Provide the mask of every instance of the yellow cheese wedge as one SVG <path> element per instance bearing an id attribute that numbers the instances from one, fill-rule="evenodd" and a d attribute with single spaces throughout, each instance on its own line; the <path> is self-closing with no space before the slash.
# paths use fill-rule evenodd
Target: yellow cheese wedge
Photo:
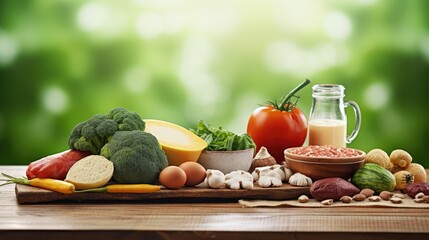
<path id="1" fill-rule="evenodd" d="M 207 143 L 201 138 L 196 135 L 187 129 L 180 126 L 176 124 L 164 121 L 158 120 L 149 119 L 145 119 L 146 126 L 145 131 L 155 136 L 161 144 L 162 148 L 167 156 L 169 163 L 169 165 L 173 165 L 177 166 L 184 162 L 191 161 L 196 162 L 198 159 L 202 151 L 207 147 Z"/>

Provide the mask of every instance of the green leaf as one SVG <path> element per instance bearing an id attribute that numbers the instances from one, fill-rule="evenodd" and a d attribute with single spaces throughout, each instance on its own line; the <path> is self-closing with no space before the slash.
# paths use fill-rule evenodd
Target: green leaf
<path id="1" fill-rule="evenodd" d="M 205 141 L 206 141 L 208 145 L 207 150 L 210 151 L 229 151 L 242 150 L 251 148 L 255 148 L 255 144 L 250 136 L 246 133 L 239 136 L 229 131 L 225 130 L 220 127 L 216 128 L 211 126 L 201 121 L 198 122 L 196 129 L 191 129 L 191 131 L 200 137 Z"/>

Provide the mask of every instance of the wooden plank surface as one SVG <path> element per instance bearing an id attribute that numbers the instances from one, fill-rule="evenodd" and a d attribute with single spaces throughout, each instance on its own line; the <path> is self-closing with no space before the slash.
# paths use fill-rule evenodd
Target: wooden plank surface
<path id="1" fill-rule="evenodd" d="M 27 239 L 32 238 L 55 239 L 92 239 L 96 238 L 111 239 L 242 239 L 337 239 L 341 238 L 358 239 L 429 239 L 429 209 L 358 208 L 360 207 L 340 208 L 241 208 L 237 202 L 229 203 L 181 203 L 101 202 L 94 203 L 78 202 L 64 204 L 56 203 L 21 205 L 17 202 L 14 185 L 0 187 L 0 239 Z M 0 172 L 5 172 L 15 176 L 23 176 L 25 172 L 25 166 L 0 166 Z"/>
<path id="2" fill-rule="evenodd" d="M 42 203 L 58 201 L 76 201 L 81 202 L 108 201 L 112 202 L 123 201 L 143 201 L 148 202 L 152 201 L 175 202 L 207 202 L 219 200 L 226 201 L 236 201 L 243 198 L 250 199 L 263 199 L 276 200 L 297 199 L 300 195 L 309 194 L 309 187 L 295 187 L 285 183 L 283 186 L 276 188 L 262 188 L 258 186 L 251 190 L 242 189 L 238 190 L 224 189 L 212 189 L 204 188 L 186 187 L 176 190 L 171 190 L 163 188 L 158 192 L 142 194 L 94 193 L 85 193 L 63 194 L 29 186 L 23 185 L 17 185 L 15 190 L 18 203 L 23 204 L 27 204 Z"/>

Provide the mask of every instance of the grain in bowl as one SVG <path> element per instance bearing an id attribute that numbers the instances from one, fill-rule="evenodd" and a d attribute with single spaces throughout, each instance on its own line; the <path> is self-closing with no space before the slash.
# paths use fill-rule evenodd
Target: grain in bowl
<path id="1" fill-rule="evenodd" d="M 365 152 L 356 149 L 340 147 L 326 146 L 312 146 L 308 146 L 286 149 L 284 152 L 286 164 L 293 171 L 302 173 L 310 177 L 314 180 L 331 177 L 340 177 L 346 179 L 352 176 L 354 172 L 362 166 L 364 162 Z"/>

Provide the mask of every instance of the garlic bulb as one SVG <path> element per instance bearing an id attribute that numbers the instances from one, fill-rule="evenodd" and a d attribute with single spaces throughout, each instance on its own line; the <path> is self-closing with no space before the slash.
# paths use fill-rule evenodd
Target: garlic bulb
<path id="1" fill-rule="evenodd" d="M 300 173 L 296 173 L 289 178 L 289 182 L 291 185 L 298 186 L 311 186 L 312 182 L 311 178 L 307 177 L 307 176 Z"/>

